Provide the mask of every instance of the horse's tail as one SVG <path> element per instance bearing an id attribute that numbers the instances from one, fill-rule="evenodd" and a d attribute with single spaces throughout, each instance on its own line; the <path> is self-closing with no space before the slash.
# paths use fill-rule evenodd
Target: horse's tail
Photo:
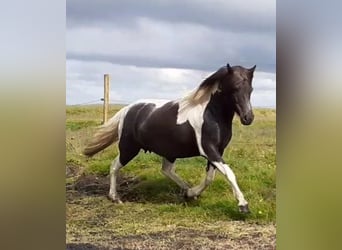
<path id="1" fill-rule="evenodd" d="M 111 119 L 107 121 L 104 125 L 100 126 L 98 130 L 90 141 L 85 148 L 83 152 L 84 155 L 88 156 L 92 156 L 102 150 L 119 140 L 119 127 L 121 127 L 123 123 L 124 122 L 122 122 L 127 112 L 128 108 L 129 107 L 124 107 L 114 115 Z"/>

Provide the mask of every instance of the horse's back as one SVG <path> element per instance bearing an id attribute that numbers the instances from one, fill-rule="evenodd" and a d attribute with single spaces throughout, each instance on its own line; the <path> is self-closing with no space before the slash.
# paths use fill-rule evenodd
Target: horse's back
<path id="1" fill-rule="evenodd" d="M 126 116 L 124 122 L 123 139 L 127 138 L 139 144 L 142 149 L 154 152 L 171 160 L 179 158 L 189 157 L 199 155 L 196 139 L 194 131 L 189 123 L 177 124 L 177 117 L 179 104 L 171 101 L 164 104 L 148 102 L 142 103 L 137 103 L 131 107 Z"/>

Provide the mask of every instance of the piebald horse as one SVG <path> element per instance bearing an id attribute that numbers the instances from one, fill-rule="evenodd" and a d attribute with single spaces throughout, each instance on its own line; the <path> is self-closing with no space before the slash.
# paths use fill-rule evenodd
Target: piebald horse
<path id="1" fill-rule="evenodd" d="M 254 116 L 250 100 L 252 89 L 252 79 L 256 66 L 249 69 L 239 66 L 231 66 L 227 64 L 205 79 L 200 86 L 182 99 L 172 101 L 156 100 L 144 100 L 138 101 L 121 109 L 106 123 L 100 127 L 84 150 L 84 155 L 91 156 L 107 147 L 113 143 L 118 141 L 119 154 L 114 160 L 110 168 L 110 184 L 109 197 L 112 201 L 121 203 L 116 190 L 116 178 L 119 170 L 135 157 L 141 149 L 155 153 L 163 157 L 162 164 L 162 172 L 184 190 L 185 196 L 189 198 L 197 198 L 208 186 L 213 181 L 216 169 L 225 175 L 232 187 L 234 195 L 238 201 L 239 210 L 243 213 L 249 213 L 248 204 L 237 183 L 236 177 L 231 168 L 224 162 L 222 155 L 232 136 L 232 122 L 235 112 L 243 125 L 249 125 L 253 122 Z M 207 158 L 206 178 L 199 185 L 191 187 L 178 176 L 175 171 L 175 159 L 184 158 L 199 156 Z"/>

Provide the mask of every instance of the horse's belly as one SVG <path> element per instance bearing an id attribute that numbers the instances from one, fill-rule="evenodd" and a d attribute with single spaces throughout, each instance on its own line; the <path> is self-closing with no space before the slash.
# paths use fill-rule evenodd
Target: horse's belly
<path id="1" fill-rule="evenodd" d="M 195 138 L 191 138 L 190 140 L 184 140 L 184 138 L 178 137 L 179 138 L 174 137 L 166 136 L 161 138 L 160 139 L 160 140 L 155 142 L 153 146 L 154 146 L 153 150 L 152 151 L 160 155 L 165 156 L 169 156 L 175 158 L 182 158 L 195 156 L 200 154 L 199 153 Z"/>
<path id="2" fill-rule="evenodd" d="M 195 133 L 189 123 L 185 123 L 181 125 L 174 124 L 170 123 L 166 125 L 161 122 L 158 124 L 146 124 L 142 126 L 139 133 L 144 151 L 145 150 L 151 151 L 163 156 L 170 158 L 182 158 L 195 156 L 199 155 L 198 147 L 196 141 Z"/>

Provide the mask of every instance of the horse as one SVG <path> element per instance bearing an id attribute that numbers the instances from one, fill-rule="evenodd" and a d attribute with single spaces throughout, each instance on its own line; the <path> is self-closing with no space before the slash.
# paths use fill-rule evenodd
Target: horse
<path id="1" fill-rule="evenodd" d="M 222 173 L 232 186 L 233 193 L 238 202 L 238 208 L 241 213 L 249 213 L 248 203 L 238 185 L 235 174 L 222 157 L 224 150 L 232 138 L 232 123 L 234 115 L 238 115 L 243 125 L 249 125 L 255 120 L 250 100 L 251 94 L 253 90 L 252 85 L 253 76 L 256 65 L 251 68 L 245 68 L 241 66 L 231 66 L 227 64 L 216 71 L 203 80 L 199 86 L 183 98 L 171 101 L 165 100 L 141 100 L 124 107 L 115 114 L 110 120 L 100 127 L 83 151 L 84 155 L 89 157 L 118 141 L 119 154 L 113 161 L 110 168 L 110 187 L 108 196 L 113 202 L 122 203 L 116 191 L 116 178 L 120 169 L 133 159 L 141 150 L 153 152 L 162 157 L 162 173 L 176 183 L 184 192 L 186 198 L 197 198 L 213 181 L 217 169 Z M 175 162 L 177 158 L 185 158 L 201 156 L 207 159 L 206 176 L 199 185 L 191 187 L 175 173 Z"/>

